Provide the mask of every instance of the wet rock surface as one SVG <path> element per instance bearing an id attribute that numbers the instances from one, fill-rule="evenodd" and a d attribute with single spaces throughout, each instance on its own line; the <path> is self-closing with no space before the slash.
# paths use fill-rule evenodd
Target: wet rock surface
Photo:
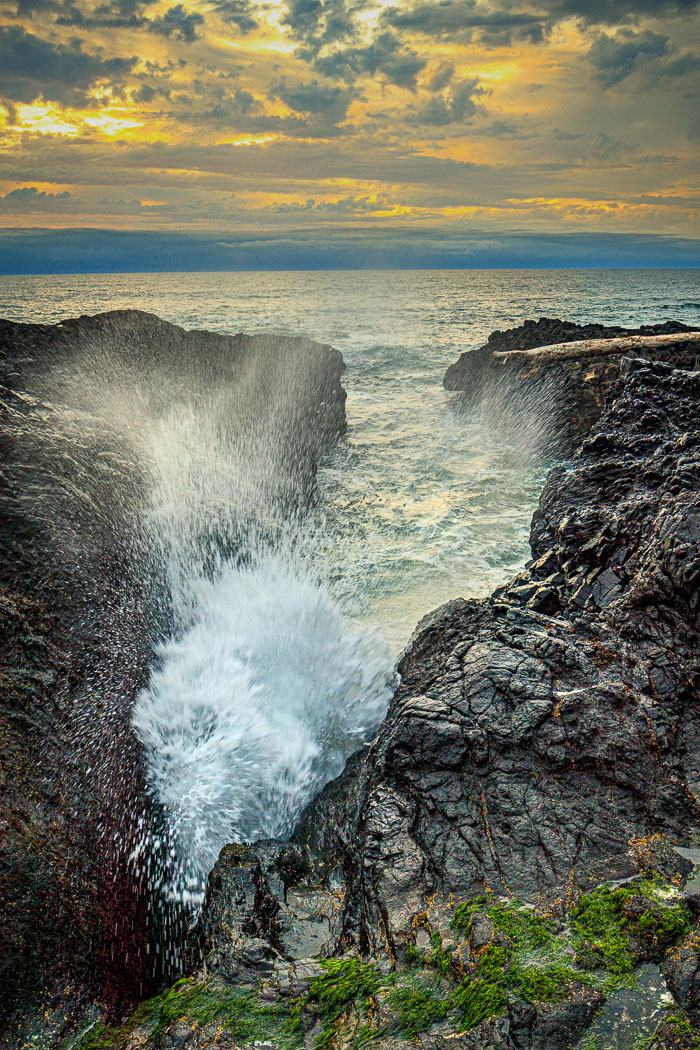
<path id="1" fill-rule="evenodd" d="M 526 570 L 486 601 L 455 601 L 423 622 L 399 665 L 401 683 L 360 775 L 364 781 L 353 825 L 344 936 L 364 949 L 402 949 L 413 917 L 431 895 L 473 895 L 487 888 L 505 893 L 561 895 L 601 879 L 624 879 L 639 871 L 639 844 L 656 832 L 682 843 L 700 816 L 697 797 L 699 752 L 698 641 L 700 505 L 698 501 L 700 437 L 697 416 L 700 375 L 656 365 L 631 374 L 621 395 L 575 456 L 572 467 L 552 470 L 531 526 L 532 560 Z M 323 820 L 324 793 L 320 795 L 314 820 Z"/>
<path id="2" fill-rule="evenodd" d="M 645 362 L 627 370 L 623 388 L 568 466 L 551 471 L 532 524 L 532 560 L 521 574 L 485 601 L 453 601 L 421 622 L 399 665 L 401 682 L 379 734 L 309 806 L 289 844 L 266 842 L 224 849 L 212 874 L 201 924 L 201 962 L 194 979 L 241 985 L 297 1023 L 290 1046 L 351 1048 L 367 1042 L 386 1050 L 408 1047 L 523 1050 L 697 1046 L 698 906 L 690 862 L 672 844 L 687 844 L 699 822 L 700 714 L 698 699 L 700 548 L 698 373 Z M 208 1045 L 196 1028 L 187 1045 Z"/>
<path id="3" fill-rule="evenodd" d="M 0 798 L 2 908 L 0 912 L 0 1045 L 49 1046 L 72 1030 L 75 1018 L 94 1010 L 94 1000 L 112 1018 L 145 996 L 168 970 L 147 953 L 157 918 L 144 880 L 126 860 L 139 834 L 138 820 L 159 818 L 146 797 L 142 763 L 129 720 L 130 702 L 147 680 L 149 662 L 168 615 L 142 543 L 134 542 L 133 514 L 145 481 L 126 434 L 148 396 L 164 414 L 178 403 L 240 387 L 253 414 L 279 428 L 289 459 L 280 465 L 280 498 L 312 499 L 317 457 L 345 427 L 342 355 L 330 348 L 306 341 L 189 332 L 139 311 L 119 311 L 50 325 L 24 325 L 0 320 L 0 544 L 1 753 Z M 123 427 L 114 418 L 118 407 L 124 413 Z"/>
<path id="4" fill-rule="evenodd" d="M 700 355 L 700 339 L 687 340 L 683 334 L 691 332 L 687 325 L 674 321 L 632 329 L 598 324 L 581 325 L 554 318 L 541 318 L 537 321 L 529 320 L 514 329 L 494 332 L 483 346 L 464 353 L 448 369 L 443 380 L 446 390 L 458 392 L 466 411 L 480 411 L 486 416 L 502 413 L 505 403 L 512 414 L 524 410 L 541 414 L 541 425 L 550 445 L 567 455 L 580 444 L 600 416 L 606 403 L 619 383 L 621 362 L 624 356 L 640 356 L 649 360 L 666 362 L 683 369 L 693 369 Z M 619 339 L 624 336 L 643 336 L 644 350 L 619 347 L 586 347 L 586 341 Z M 529 355 L 535 348 L 550 347 L 560 344 L 572 344 L 571 354 Z M 661 336 L 660 345 L 653 345 L 653 337 Z"/>
<path id="5" fill-rule="evenodd" d="M 455 1050 L 637 1050 L 698 1047 L 698 903 L 691 863 L 673 845 L 689 846 L 700 821 L 700 637 L 700 373 L 643 360 L 618 375 L 615 385 L 607 388 L 608 406 L 568 466 L 551 471 L 531 525 L 532 560 L 516 578 L 483 601 L 455 600 L 424 619 L 399 663 L 400 685 L 374 741 L 358 753 L 305 811 L 290 843 L 269 841 L 225 847 L 211 874 L 199 924 L 190 939 L 189 975 L 120 1023 L 94 1022 L 73 1045 L 80 1050 L 264 1045 L 289 1050 L 307 1047 Z"/>

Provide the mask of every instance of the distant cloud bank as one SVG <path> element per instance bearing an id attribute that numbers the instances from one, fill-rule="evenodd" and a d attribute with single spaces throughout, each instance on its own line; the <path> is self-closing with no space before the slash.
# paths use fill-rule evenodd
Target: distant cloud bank
<path id="1" fill-rule="evenodd" d="M 456 238 L 416 234 L 414 230 L 393 234 L 350 236 L 341 232 L 319 240 L 303 231 L 277 236 L 221 236 L 158 232 L 92 230 L 0 230 L 0 274 L 23 274 L 326 269 L 596 268 L 694 267 L 700 264 L 700 242 L 690 239 L 645 235 L 550 234 L 509 233 L 496 236 L 487 232 Z"/>

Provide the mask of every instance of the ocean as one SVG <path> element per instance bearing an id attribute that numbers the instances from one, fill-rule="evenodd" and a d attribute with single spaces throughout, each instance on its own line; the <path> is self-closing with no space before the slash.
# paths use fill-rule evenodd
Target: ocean
<path id="1" fill-rule="evenodd" d="M 332 591 L 350 616 L 379 630 L 397 655 L 422 616 L 451 598 L 485 595 L 516 572 L 528 556 L 529 525 L 549 463 L 541 456 L 530 429 L 503 432 L 502 420 L 469 419 L 442 386 L 443 373 L 462 351 L 480 346 L 494 329 L 504 329 L 541 315 L 630 326 L 674 319 L 700 327 L 700 270 L 612 270 L 464 271 L 364 271 L 150 274 L 0 277 L 0 315 L 18 321 L 46 322 L 113 309 L 143 309 L 186 328 L 303 335 L 335 346 L 346 360 L 348 434 L 321 472 L 318 517 L 322 570 Z"/>

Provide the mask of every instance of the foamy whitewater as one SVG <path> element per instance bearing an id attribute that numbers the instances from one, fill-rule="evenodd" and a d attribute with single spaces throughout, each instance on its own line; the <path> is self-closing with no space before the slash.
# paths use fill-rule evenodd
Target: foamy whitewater
<path id="1" fill-rule="evenodd" d="M 160 647 L 160 666 L 134 706 L 133 723 L 148 752 L 150 783 L 169 815 L 172 836 L 192 875 L 206 875 L 225 842 L 287 836 L 301 810 L 322 785 L 341 771 L 346 757 L 362 743 L 381 717 L 389 697 L 390 667 L 386 648 L 373 634 L 350 623 L 322 584 L 287 557 L 268 551 L 254 556 L 248 566 L 227 565 L 214 580 L 192 579 L 192 625 Z"/>

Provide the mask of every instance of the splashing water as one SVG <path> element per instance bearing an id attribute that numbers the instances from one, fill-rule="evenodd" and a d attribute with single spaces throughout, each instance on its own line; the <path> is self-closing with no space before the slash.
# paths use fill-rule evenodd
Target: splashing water
<path id="1" fill-rule="evenodd" d="M 37 446 L 22 487 L 36 514 L 55 533 L 65 555 L 97 577 L 106 563 L 115 565 L 117 599 L 100 597 L 104 639 L 118 674 L 85 697 L 80 717 L 74 717 L 75 746 L 106 779 L 125 781 L 116 755 L 107 759 L 103 739 L 118 712 L 127 714 L 132 694 L 120 691 L 120 672 L 130 662 L 119 627 L 134 608 L 147 625 L 154 652 L 148 683 L 136 693 L 130 723 L 143 748 L 146 782 L 165 817 L 165 827 L 151 817 L 134 815 L 139 831 L 130 839 L 126 821 L 109 831 L 118 852 L 120 833 L 136 874 L 145 873 L 153 891 L 188 907 L 201 899 L 206 878 L 224 843 L 289 834 L 304 807 L 376 728 L 390 699 L 393 672 L 391 654 L 380 635 L 351 621 L 328 579 L 328 539 L 318 515 L 309 511 L 309 463 L 318 455 L 317 438 L 299 414 L 314 378 L 308 362 L 278 341 L 270 357 L 241 359 L 213 382 L 210 361 L 192 362 L 184 376 L 147 359 L 145 364 L 112 354 L 98 342 L 37 377 L 29 430 L 18 412 L 18 437 Z M 108 715 L 95 721 L 101 696 Z M 131 608 L 122 596 L 135 594 Z"/>
<path id="2" fill-rule="evenodd" d="M 192 625 L 160 647 L 160 666 L 134 706 L 133 723 L 147 750 L 151 783 L 168 814 L 176 847 L 194 876 L 205 876 L 225 842 L 284 836 L 290 832 L 302 808 L 326 781 L 339 773 L 348 754 L 363 742 L 383 713 L 388 697 L 387 653 L 374 636 L 351 626 L 324 586 L 310 577 L 299 565 L 275 552 L 262 552 L 245 565 L 229 565 L 213 580 L 201 578 L 191 581 L 195 606 Z"/>
<path id="3" fill-rule="evenodd" d="M 390 697 L 392 675 L 390 654 L 378 633 L 353 625 L 321 576 L 324 540 L 307 518 L 288 465 L 289 432 L 278 414 L 247 415 L 242 424 L 229 395 L 218 392 L 199 398 L 195 404 L 179 401 L 141 428 L 141 443 L 150 478 L 149 506 L 144 525 L 166 571 L 173 622 L 172 634 L 160 644 L 150 682 L 135 700 L 131 722 L 146 751 L 148 783 L 167 814 L 172 853 L 163 879 L 166 895 L 185 901 L 199 900 L 207 875 L 225 842 L 288 836 L 304 806 L 327 781 L 341 772 L 346 757 L 366 740 L 381 719 Z"/>

